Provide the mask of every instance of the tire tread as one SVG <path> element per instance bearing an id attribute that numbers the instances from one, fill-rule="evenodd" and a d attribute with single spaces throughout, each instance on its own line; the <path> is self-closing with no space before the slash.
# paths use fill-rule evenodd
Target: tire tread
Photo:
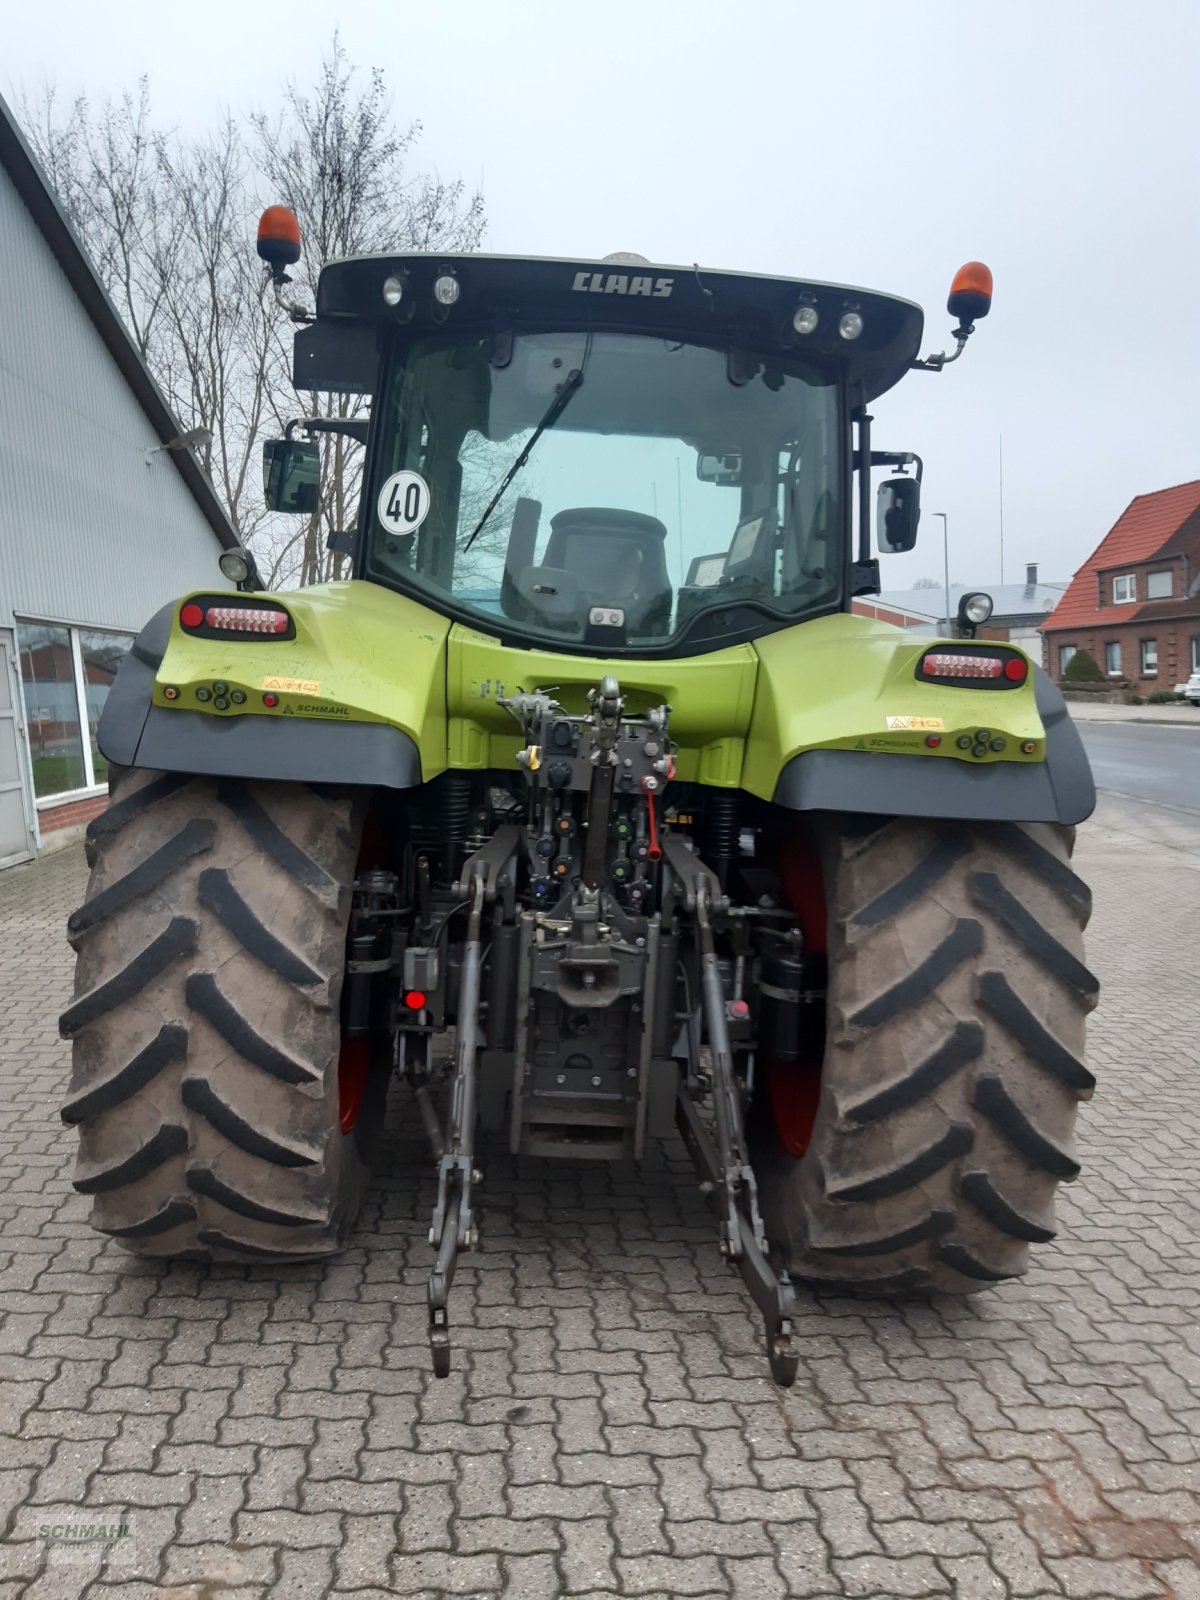
<path id="1" fill-rule="evenodd" d="M 341 1131 L 338 1102 L 339 1008 L 350 897 L 364 808 L 350 794 L 319 796 L 300 784 L 243 782 L 126 770 L 114 771 L 112 805 L 90 828 L 93 868 L 87 899 L 69 921 L 77 948 L 76 993 L 59 1026 L 74 1042 L 73 1081 L 61 1116 L 80 1133 L 75 1188 L 92 1198 L 92 1225 L 136 1253 L 199 1260 L 310 1260 L 336 1252 L 354 1219 L 366 1183 L 371 1126 L 359 1137 Z"/>
<path id="2" fill-rule="evenodd" d="M 979 1291 L 1026 1271 L 1029 1250 L 1054 1238 L 1054 1191 L 1079 1173 L 1071 1137 L 1077 1109 L 1096 1084 L 1083 1056 L 1086 1015 L 1096 1003 L 1097 981 L 1082 959 L 1082 932 L 1091 910 L 1091 893 L 1070 866 L 1071 831 L 1046 824 L 979 824 L 825 817 L 817 824 L 830 914 L 827 1037 L 821 1097 L 809 1149 L 800 1159 L 789 1156 L 776 1137 L 764 1102 L 754 1104 L 749 1125 L 763 1221 L 776 1259 L 796 1278 L 865 1294 Z"/>

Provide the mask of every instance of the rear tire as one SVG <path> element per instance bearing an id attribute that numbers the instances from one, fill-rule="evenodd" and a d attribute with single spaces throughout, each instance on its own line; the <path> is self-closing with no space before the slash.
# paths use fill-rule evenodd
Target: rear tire
<path id="1" fill-rule="evenodd" d="M 828 1027 L 819 1105 L 809 1148 L 800 1159 L 786 1154 L 760 1104 L 752 1118 L 754 1160 L 766 1233 L 781 1260 L 799 1278 L 866 1291 L 974 1292 L 1026 1270 L 1030 1244 L 1054 1236 L 1054 1191 L 1078 1172 L 1071 1140 L 1078 1102 L 1090 1096 L 1095 1080 L 1082 1062 L 1086 1014 L 1095 1006 L 1098 985 L 1082 961 L 1082 931 L 1090 913 L 1090 893 L 1068 864 L 1074 834 L 1058 826 L 828 818 L 818 824 L 829 917 Z"/>
<path id="2" fill-rule="evenodd" d="M 342 1133 L 339 1116 L 340 1001 L 350 900 L 364 807 L 345 798 L 328 799 L 297 783 L 247 783 L 128 769 L 115 777 L 110 808 L 88 827 L 89 884 L 85 903 L 69 918 L 68 935 L 78 953 L 74 1000 L 61 1019 L 61 1032 L 74 1040 L 72 1081 L 62 1118 L 80 1131 L 76 1189 L 93 1196 L 92 1225 L 140 1255 L 295 1261 L 337 1251 L 358 1211 L 368 1175 L 366 1140 L 380 1120 L 369 1105 L 353 1132 Z"/>

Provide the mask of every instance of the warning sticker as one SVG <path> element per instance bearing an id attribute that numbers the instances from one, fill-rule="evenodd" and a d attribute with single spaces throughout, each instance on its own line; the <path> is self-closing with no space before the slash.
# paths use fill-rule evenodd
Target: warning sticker
<path id="1" fill-rule="evenodd" d="M 944 731 L 944 726 L 943 718 L 915 716 L 886 716 L 886 722 L 887 728 L 892 731 Z"/>
<path id="2" fill-rule="evenodd" d="M 267 676 L 262 680 L 261 689 L 265 691 L 269 690 L 299 693 L 311 695 L 320 693 L 320 682 L 316 681 L 276 676 Z"/>
<path id="3" fill-rule="evenodd" d="M 390 475 L 380 490 L 377 501 L 377 515 L 381 524 L 394 536 L 406 537 L 415 533 L 427 516 L 430 508 L 430 487 L 419 474 L 409 469 Z"/>

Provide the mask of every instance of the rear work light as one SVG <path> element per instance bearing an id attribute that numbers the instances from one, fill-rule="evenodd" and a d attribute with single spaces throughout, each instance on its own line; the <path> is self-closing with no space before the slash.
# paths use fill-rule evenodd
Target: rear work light
<path id="1" fill-rule="evenodd" d="M 294 627 L 290 614 L 280 606 L 259 603 L 247 604 L 231 604 L 218 597 L 201 596 L 184 604 L 179 611 L 179 622 L 186 632 L 204 637 L 217 637 L 231 634 L 294 638 Z"/>
<path id="2" fill-rule="evenodd" d="M 1014 651 L 1002 649 L 957 651 L 938 648 L 927 652 L 918 663 L 916 675 L 919 680 L 951 683 L 980 688 L 1006 689 L 1018 687 L 1027 680 L 1029 668 L 1025 658 Z"/>

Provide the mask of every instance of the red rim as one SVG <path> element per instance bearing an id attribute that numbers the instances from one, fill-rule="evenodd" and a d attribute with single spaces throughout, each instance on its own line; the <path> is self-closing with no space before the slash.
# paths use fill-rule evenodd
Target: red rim
<path id="1" fill-rule="evenodd" d="M 342 1039 L 338 1065 L 339 1115 L 341 1131 L 345 1134 L 352 1132 L 358 1121 L 365 1097 L 371 1058 L 371 1040 L 367 1038 Z"/>
<path id="2" fill-rule="evenodd" d="M 768 1098 L 777 1137 L 789 1155 L 797 1159 L 806 1153 L 812 1138 L 820 1097 L 823 1060 L 766 1063 Z M 786 904 L 797 915 L 807 951 L 815 955 L 827 953 L 827 912 L 819 854 L 811 832 L 801 824 L 791 824 L 793 830 L 781 847 L 780 870 Z"/>
<path id="3" fill-rule="evenodd" d="M 372 1042 L 370 1038 L 343 1038 L 340 1043 L 338 1064 L 339 1116 L 341 1130 L 345 1135 L 353 1131 L 359 1119 L 365 1098 L 372 1057 Z M 386 836 L 376 809 L 373 805 L 364 820 L 354 876 L 383 862 L 386 854 Z"/>
<path id="4" fill-rule="evenodd" d="M 771 1063 L 767 1069 L 768 1090 L 773 1121 L 777 1137 L 789 1155 L 798 1158 L 805 1154 L 810 1144 L 819 1102 L 821 1081 L 821 1064 L 796 1062 L 787 1064 Z"/>

